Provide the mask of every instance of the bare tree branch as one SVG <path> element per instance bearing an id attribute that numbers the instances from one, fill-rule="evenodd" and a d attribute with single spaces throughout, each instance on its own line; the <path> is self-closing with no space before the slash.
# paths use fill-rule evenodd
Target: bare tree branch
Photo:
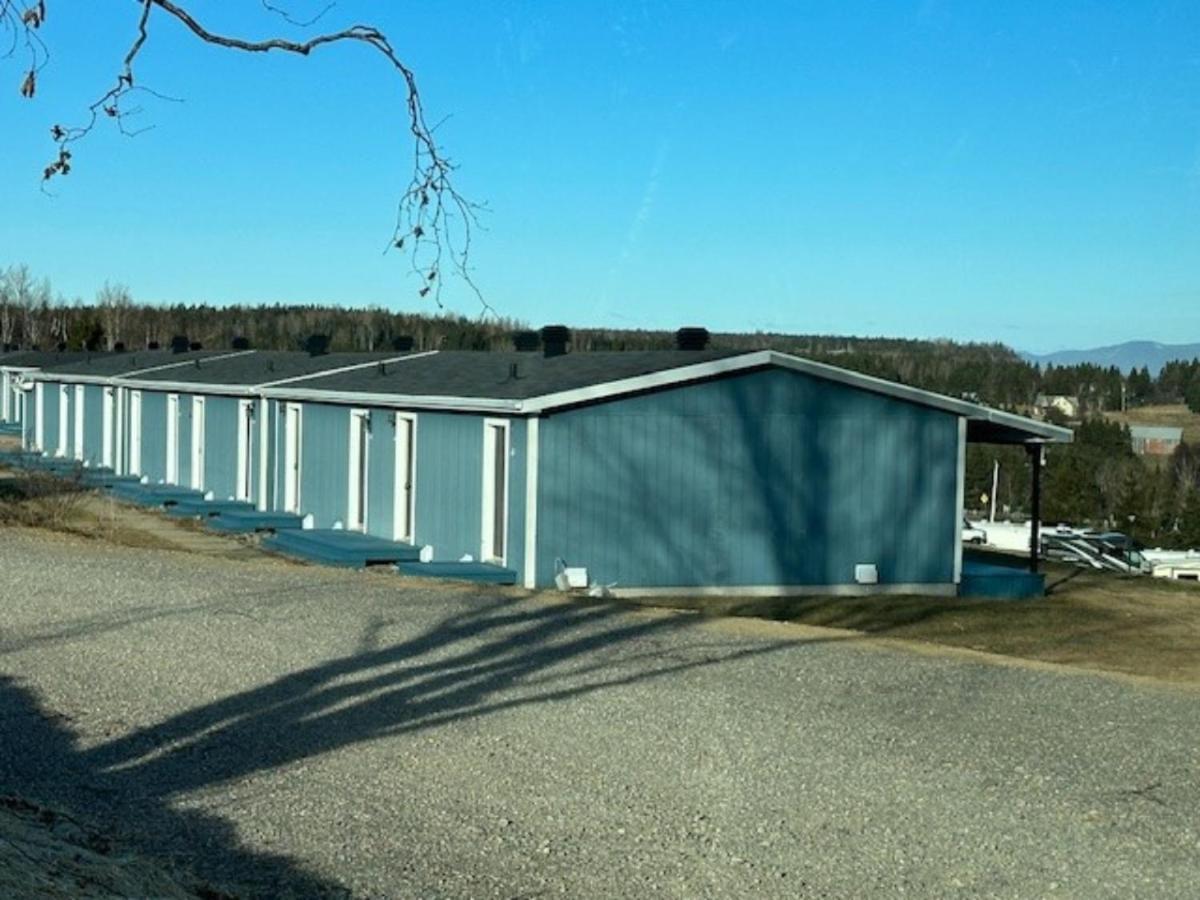
<path id="1" fill-rule="evenodd" d="M 59 153 L 43 172 L 43 182 L 71 173 L 72 145 L 88 135 L 102 117 L 112 119 L 120 132 L 132 136 L 148 129 L 127 130 L 123 120 L 142 111 L 140 107 L 128 108 L 123 104 L 131 93 L 144 91 L 162 99 L 172 100 L 135 82 L 134 65 L 150 36 L 151 17 L 157 13 L 173 18 L 201 42 L 226 49 L 249 53 L 278 52 L 306 57 L 319 48 L 338 43 L 359 43 L 379 53 L 404 82 L 407 129 L 413 143 L 414 168 L 408 186 L 399 199 L 395 229 L 386 247 L 407 252 L 412 275 L 419 279 L 418 296 L 431 298 L 439 307 L 446 266 L 474 292 L 485 312 L 495 313 L 475 284 L 468 265 L 473 228 L 479 227 L 478 214 L 484 208 L 462 197 L 451 180 L 456 167 L 437 142 L 434 128 L 428 127 L 415 75 L 397 54 L 386 35 L 374 26 L 359 24 L 298 40 L 279 37 L 255 40 L 214 32 L 202 24 L 183 4 L 174 0 L 134 0 L 140 8 L 135 37 L 129 46 L 114 84 L 88 107 L 86 121 L 76 126 L 54 125 L 50 131 Z M 14 51 L 23 36 L 31 51 L 31 62 L 22 91 L 28 98 L 35 94 L 37 74 L 49 58 L 37 32 L 45 16 L 45 0 L 19 9 L 17 0 L 0 0 L 0 25 L 13 34 Z M 332 1 L 308 22 L 298 21 L 273 0 L 260 0 L 264 9 L 279 15 L 292 25 L 308 28 L 335 7 Z"/>

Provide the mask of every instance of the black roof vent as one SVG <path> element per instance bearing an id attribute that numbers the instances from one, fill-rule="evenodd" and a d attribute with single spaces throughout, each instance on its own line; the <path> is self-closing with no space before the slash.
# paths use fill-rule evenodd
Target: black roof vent
<path id="1" fill-rule="evenodd" d="M 392 349 L 399 352 L 408 352 L 413 350 L 415 345 L 415 341 L 413 337 L 409 335 L 400 335 L 393 337 L 391 343 Z"/>
<path id="2" fill-rule="evenodd" d="M 331 340 L 329 335 L 319 334 L 313 334 L 306 338 L 303 343 L 303 349 L 311 356 L 320 356 L 328 353 Z"/>
<path id="3" fill-rule="evenodd" d="M 535 352 L 540 349 L 541 343 L 539 335 L 536 331 L 526 331 L 515 332 L 512 337 L 513 346 L 516 351 L 523 352 Z"/>
<path id="4" fill-rule="evenodd" d="M 567 354 L 567 346 L 571 339 L 571 332 L 567 327 L 560 325 L 549 325 L 541 328 L 541 336 L 544 349 L 544 356 L 548 358 Z"/>
<path id="5" fill-rule="evenodd" d="M 677 330 L 675 335 L 676 349 L 686 351 L 701 351 L 707 349 L 709 343 L 710 335 L 707 329 L 702 327 L 684 327 Z"/>

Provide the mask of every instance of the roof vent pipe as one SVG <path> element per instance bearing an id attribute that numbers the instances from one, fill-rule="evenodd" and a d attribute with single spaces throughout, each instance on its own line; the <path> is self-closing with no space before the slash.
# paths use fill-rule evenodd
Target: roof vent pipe
<path id="1" fill-rule="evenodd" d="M 567 327 L 560 325 L 549 325 L 541 328 L 541 335 L 545 358 L 561 356 L 566 354 L 568 345 L 571 339 L 571 332 Z"/>
<path id="2" fill-rule="evenodd" d="M 677 330 L 675 336 L 676 349 L 683 351 L 701 351 L 707 349 L 710 338 L 709 332 L 704 327 L 684 327 Z"/>

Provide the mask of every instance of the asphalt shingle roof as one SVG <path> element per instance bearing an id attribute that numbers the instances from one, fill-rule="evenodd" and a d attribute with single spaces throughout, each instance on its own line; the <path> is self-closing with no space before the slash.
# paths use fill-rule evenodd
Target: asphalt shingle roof
<path id="1" fill-rule="evenodd" d="M 74 359 L 57 364 L 42 366 L 45 374 L 107 377 L 124 375 L 132 372 L 157 366 L 182 364 L 228 354 L 233 351 L 201 351 L 177 353 L 167 350 L 140 350 L 121 353 L 76 354 Z"/>
<path id="2" fill-rule="evenodd" d="M 0 355 L 0 367 L 39 368 L 56 365 L 64 365 L 84 359 L 90 354 L 80 352 L 37 351 L 14 351 Z"/>
<path id="3" fill-rule="evenodd" d="M 217 385 L 232 385 L 255 386 L 290 378 L 323 372 L 347 366 L 370 363 L 377 360 L 394 358 L 406 355 L 395 351 L 332 353 L 314 356 L 307 353 L 291 351 L 257 351 L 247 354 L 211 361 L 201 360 L 199 365 L 167 369 L 136 376 L 138 380 Z"/>
<path id="4" fill-rule="evenodd" d="M 431 355 L 417 355 L 407 360 L 291 382 L 288 388 L 418 396 L 506 399 L 519 400 L 576 389 L 739 355 L 739 351 L 651 351 L 577 352 L 548 358 L 537 352 L 444 351 Z"/>

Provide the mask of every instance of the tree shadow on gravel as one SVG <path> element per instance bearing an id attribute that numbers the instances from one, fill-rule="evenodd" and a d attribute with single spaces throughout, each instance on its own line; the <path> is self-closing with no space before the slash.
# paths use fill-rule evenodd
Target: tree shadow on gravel
<path id="1" fill-rule="evenodd" d="M 190 869 L 217 883 L 238 883 L 263 896 L 337 896 L 339 891 L 283 857 L 265 856 L 242 847 L 230 826 L 214 816 L 171 808 L 172 799 L 366 741 L 395 737 L 533 705 L 578 700 L 596 692 L 770 653 L 793 643 L 724 638 L 676 640 L 672 636 L 702 620 L 698 615 L 632 615 L 619 603 L 539 605 L 502 596 L 447 617 L 423 634 L 389 645 L 381 641 L 393 622 L 379 619 L 366 624 L 355 652 L 278 678 L 262 686 L 208 703 L 85 751 L 76 750 L 63 725 L 47 721 L 27 695 L 4 683 L 5 720 L 23 717 L 18 745 L 6 739 L 0 754 L 2 783 L 34 791 L 40 800 L 100 814 L 113 821 L 136 824 L 146 850 L 181 857 Z"/>

